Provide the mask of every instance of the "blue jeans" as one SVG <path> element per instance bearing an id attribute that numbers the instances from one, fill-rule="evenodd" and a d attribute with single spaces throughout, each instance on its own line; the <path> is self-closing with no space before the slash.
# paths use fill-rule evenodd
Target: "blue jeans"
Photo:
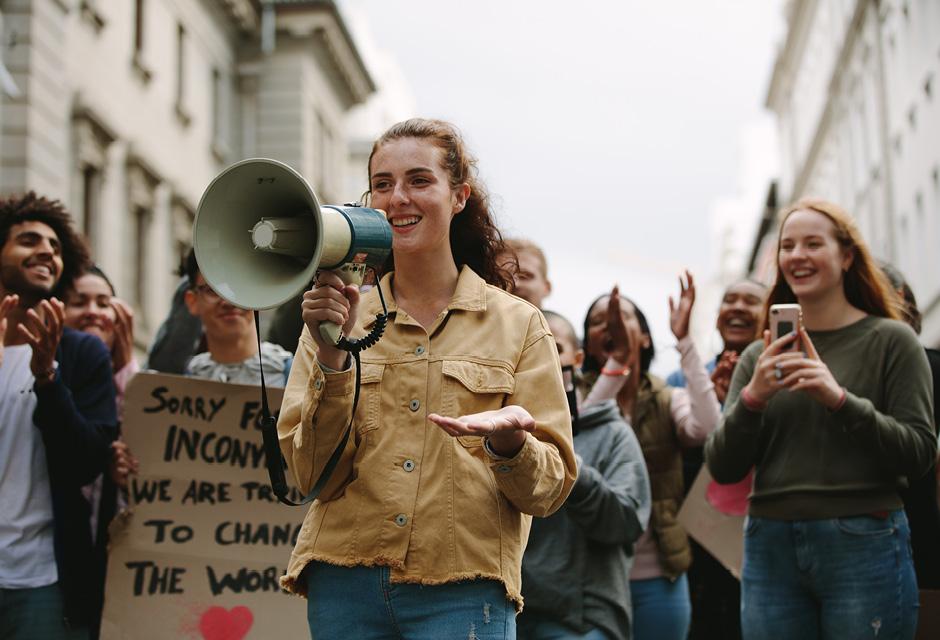
<path id="1" fill-rule="evenodd" d="M 687 576 L 683 574 L 673 582 L 666 577 L 641 580 L 632 580 L 630 584 L 633 614 L 633 639 L 638 640 L 686 640 L 691 618 L 691 607 L 688 586 Z"/>
<path id="2" fill-rule="evenodd" d="M 863 516 L 803 521 L 783 521 L 749 517 L 745 527 L 744 560 L 742 582 L 742 629 L 745 640 L 796 638 L 800 640 L 913 639 L 916 628 L 919 599 L 910 548 L 910 532 L 904 511 L 894 511 L 886 518 Z"/>
<path id="3" fill-rule="evenodd" d="M 524 610 L 518 621 L 518 639 L 523 640 L 609 640 L 608 635 L 596 627 L 585 633 L 577 632 L 555 621 L 536 613 L 529 613 Z"/>
<path id="4" fill-rule="evenodd" d="M 43 587 L 18 589 L 0 589 L 0 640 L 32 640 L 40 638 L 44 640 L 87 640 L 90 636 L 87 628 L 70 629 L 65 622 L 62 593 L 57 584 Z"/>
<path id="5" fill-rule="evenodd" d="M 305 570 L 308 592 L 308 622 L 312 639 L 319 640 L 354 638 L 361 640 L 398 639 L 417 640 L 435 640 L 443 638 L 474 638 L 478 640 L 507 640 L 515 637 L 515 605 L 507 599 L 504 585 L 494 580 L 472 580 L 436 585 L 390 583 L 390 570 L 386 567 L 343 567 L 312 561 Z"/>

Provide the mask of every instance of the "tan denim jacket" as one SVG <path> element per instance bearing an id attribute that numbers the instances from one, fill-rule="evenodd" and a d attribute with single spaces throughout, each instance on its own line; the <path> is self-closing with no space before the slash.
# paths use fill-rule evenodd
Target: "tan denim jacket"
<path id="1" fill-rule="evenodd" d="M 340 565 L 389 565 L 393 582 L 438 584 L 480 577 L 503 581 L 509 598 L 521 608 L 521 561 L 533 515 L 546 516 L 562 506 L 577 474 L 568 407 L 563 389 L 556 346 L 544 319 L 535 307 L 495 287 L 464 266 L 450 304 L 427 331 L 397 306 L 392 295 L 392 273 L 381 280 L 391 320 L 378 345 L 362 353 L 361 395 L 349 443 L 329 482 L 306 516 L 282 584 L 288 590 L 303 594 L 307 586 L 297 579 L 306 565 L 314 560 Z M 298 488 L 307 493 L 340 440 L 351 411 L 355 376 L 352 370 L 326 374 L 316 362 L 315 344 L 305 327 L 291 370 L 278 423 L 281 447 Z M 538 423 L 514 458 L 498 461 L 487 454 L 480 437 L 452 437 L 426 419 L 430 412 L 456 417 L 513 404 L 526 408 Z M 356 335 L 369 331 L 381 306 L 374 289 L 363 296 Z"/>

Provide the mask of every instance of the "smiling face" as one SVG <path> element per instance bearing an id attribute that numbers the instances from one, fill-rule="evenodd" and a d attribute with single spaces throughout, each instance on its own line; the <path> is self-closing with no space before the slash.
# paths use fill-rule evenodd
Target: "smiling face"
<path id="1" fill-rule="evenodd" d="M 10 294 L 15 293 L 28 300 L 46 298 L 51 294 L 62 275 L 63 269 L 62 247 L 59 239 L 54 230 L 44 223 L 36 221 L 28 221 L 10 226 L 7 240 L 0 251 L 0 283 L 4 292 Z"/>
<path id="2" fill-rule="evenodd" d="M 852 254 L 840 245 L 835 235 L 836 227 L 830 218 L 819 212 L 801 209 L 789 214 L 781 230 L 778 258 L 778 266 L 787 283 L 799 301 L 811 301 L 823 299 L 834 294 L 842 295 L 844 271 L 852 264 Z"/>
<path id="3" fill-rule="evenodd" d="M 758 284 L 754 282 L 743 280 L 732 285 L 726 290 L 720 305 L 716 326 L 722 338 L 725 349 L 740 352 L 757 337 L 759 320 L 762 312 L 766 290 Z"/>
<path id="4" fill-rule="evenodd" d="M 242 339 L 254 335 L 254 318 L 251 310 L 237 307 L 222 298 L 209 287 L 201 273 L 196 274 L 194 286 L 185 292 L 185 302 L 191 314 L 200 318 L 210 345 L 223 343 Z"/>
<path id="5" fill-rule="evenodd" d="M 610 296 L 604 296 L 593 305 L 589 313 L 587 321 L 586 351 L 600 366 L 604 364 L 612 352 L 614 345 L 609 333 L 607 323 L 607 307 Z M 635 308 L 629 300 L 621 297 L 621 314 L 628 329 L 628 336 L 632 325 L 642 336 L 641 349 L 649 348 L 651 342 L 649 334 L 644 332 L 637 316 Z"/>
<path id="6" fill-rule="evenodd" d="M 385 211 L 393 231 L 393 250 L 396 256 L 441 251 L 450 252 L 450 226 L 452 218 L 464 209 L 470 188 L 464 184 L 452 189 L 447 173 L 441 163 L 441 149 L 429 139 L 406 137 L 386 141 L 373 154 L 370 164 L 371 206 Z"/>
<path id="7" fill-rule="evenodd" d="M 109 349 L 113 346 L 114 338 L 115 311 L 111 305 L 112 293 L 111 288 L 105 280 L 97 275 L 88 273 L 76 279 L 65 297 L 65 322 L 68 327 L 97 336 L 104 342 Z"/>

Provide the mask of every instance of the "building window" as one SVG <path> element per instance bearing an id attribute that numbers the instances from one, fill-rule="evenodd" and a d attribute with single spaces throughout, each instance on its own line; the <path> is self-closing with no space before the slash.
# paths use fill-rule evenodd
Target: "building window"
<path id="1" fill-rule="evenodd" d="M 95 244 L 100 223 L 99 214 L 99 204 L 101 172 L 94 166 L 86 165 L 82 171 L 82 215 L 84 235 Z"/>
<path id="2" fill-rule="evenodd" d="M 177 24 L 176 53 L 176 72 L 175 111 L 178 118 L 184 126 L 188 126 L 191 120 L 191 118 L 184 106 L 185 95 L 186 77 L 185 71 L 186 67 L 186 30 L 182 24 Z"/>
<path id="3" fill-rule="evenodd" d="M 218 68 L 214 68 L 212 72 L 211 85 L 211 110 L 212 134 L 212 150 L 218 161 L 224 162 L 229 154 L 228 145 L 228 93 L 224 75 Z"/>
<path id="4" fill-rule="evenodd" d="M 135 55 L 139 55 L 143 51 L 144 45 L 144 12 L 145 0 L 135 0 L 134 19 L 134 49 Z"/>
<path id="5" fill-rule="evenodd" d="M 113 141 L 113 137 L 94 113 L 84 111 L 75 115 L 72 123 L 73 131 L 72 190 L 75 195 L 82 230 L 89 240 L 92 250 L 97 251 L 102 248 L 101 195 L 105 178 L 104 172 L 107 160 L 108 149 Z"/>
<path id="6" fill-rule="evenodd" d="M 145 40 L 145 0 L 134 0 L 133 50 L 132 61 L 132 67 L 138 76 L 145 84 L 149 82 L 152 76 L 149 66 L 145 62 L 144 50 Z"/>
<path id="7" fill-rule="evenodd" d="M 135 255 L 134 274 L 134 292 L 136 305 L 141 312 L 140 317 L 144 319 L 148 318 L 149 307 L 147 298 L 148 284 L 147 270 L 149 265 L 150 245 L 149 238 L 152 214 L 150 210 L 137 206 L 134 210 Z"/>
<path id="8" fill-rule="evenodd" d="M 132 263 L 133 273 L 128 280 L 133 286 L 133 302 L 139 312 L 140 323 L 145 335 L 149 324 L 152 310 L 149 300 L 150 283 L 154 261 L 159 255 L 159 249 L 154 248 L 153 212 L 156 206 L 156 189 L 159 181 L 154 174 L 137 161 L 132 161 L 127 166 L 128 210 L 132 213 L 131 226 L 131 236 L 134 258 Z"/>

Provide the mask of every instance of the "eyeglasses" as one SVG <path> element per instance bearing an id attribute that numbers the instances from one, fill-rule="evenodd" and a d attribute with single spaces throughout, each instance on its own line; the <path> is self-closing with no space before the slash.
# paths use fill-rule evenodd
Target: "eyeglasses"
<path id="1" fill-rule="evenodd" d="M 218 302 L 220 298 L 219 294 L 215 291 L 207 284 L 199 284 L 191 288 L 199 294 L 203 295 L 208 302 Z"/>

